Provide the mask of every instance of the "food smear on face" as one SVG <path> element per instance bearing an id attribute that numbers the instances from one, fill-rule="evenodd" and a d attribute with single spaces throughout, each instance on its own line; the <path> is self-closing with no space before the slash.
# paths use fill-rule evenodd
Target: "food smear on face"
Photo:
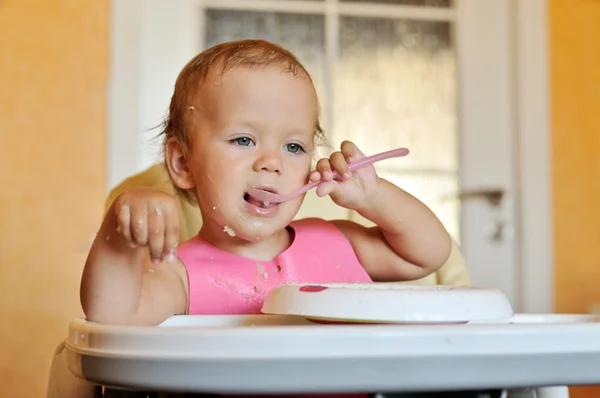
<path id="1" fill-rule="evenodd" d="M 234 237 L 236 236 L 234 230 L 227 226 L 224 227 L 224 232 L 226 232 L 229 236 Z"/>

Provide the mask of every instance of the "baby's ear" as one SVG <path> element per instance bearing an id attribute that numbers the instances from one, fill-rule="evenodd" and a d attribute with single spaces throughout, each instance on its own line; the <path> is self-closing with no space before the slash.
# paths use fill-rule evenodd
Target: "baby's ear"
<path id="1" fill-rule="evenodd" d="M 195 182 L 189 169 L 185 155 L 184 149 L 180 142 L 176 138 L 172 137 L 168 139 L 165 148 L 166 154 L 165 159 L 166 165 L 174 185 L 179 188 L 185 190 L 191 189 L 195 187 Z"/>

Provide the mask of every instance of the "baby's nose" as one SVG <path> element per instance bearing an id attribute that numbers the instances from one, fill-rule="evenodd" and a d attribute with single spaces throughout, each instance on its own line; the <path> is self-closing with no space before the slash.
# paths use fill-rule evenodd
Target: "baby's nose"
<path id="1" fill-rule="evenodd" d="M 282 170 L 282 161 L 279 155 L 272 153 L 266 153 L 258 159 L 255 165 L 255 171 L 262 171 L 276 173 L 280 174 Z"/>

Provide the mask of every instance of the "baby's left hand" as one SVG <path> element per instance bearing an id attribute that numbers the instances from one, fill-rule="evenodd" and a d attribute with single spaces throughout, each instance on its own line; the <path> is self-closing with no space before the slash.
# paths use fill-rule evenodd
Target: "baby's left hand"
<path id="1" fill-rule="evenodd" d="M 343 207 L 354 210 L 359 210 L 368 207 L 378 191 L 379 179 L 373 165 L 365 166 L 353 172 L 348 171 L 349 164 L 365 157 L 365 156 L 352 141 L 344 141 L 341 145 L 341 150 L 332 154 L 329 159 L 325 158 L 318 161 L 317 166 L 317 170 L 311 173 L 310 177 L 310 181 L 317 181 L 321 179 L 325 181 L 317 186 L 316 191 L 317 195 L 321 197 L 329 195 L 335 203 Z M 333 171 L 337 171 L 340 177 L 336 180 L 333 179 Z"/>

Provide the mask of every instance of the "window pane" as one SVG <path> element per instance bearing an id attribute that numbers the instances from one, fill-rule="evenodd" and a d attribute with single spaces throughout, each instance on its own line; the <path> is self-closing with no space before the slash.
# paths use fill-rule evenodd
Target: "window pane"
<path id="1" fill-rule="evenodd" d="M 367 3 L 378 3 L 387 4 L 402 5 L 421 6 L 444 7 L 451 7 L 450 0 L 339 0 L 342 2 Z"/>
<path id="2" fill-rule="evenodd" d="M 412 154 L 403 158 L 387 160 L 376 165 L 381 174 L 429 205 L 444 222 L 447 228 L 458 238 L 458 209 L 456 201 L 442 201 L 442 197 L 453 196 L 458 179 L 457 120 L 457 85 L 455 53 L 450 40 L 450 24 L 446 22 L 414 21 L 353 17 L 342 17 L 340 25 L 340 54 L 335 74 L 333 142 L 337 145 L 344 139 L 354 140 L 367 156 L 397 147 L 408 147 Z"/>
<path id="3" fill-rule="evenodd" d="M 325 68 L 324 61 L 324 17 L 320 15 L 290 14 L 286 13 L 218 10 L 207 10 L 206 15 L 206 48 L 224 42 L 245 39 L 264 39 L 280 45 L 294 53 L 312 76 L 320 99 L 324 99 L 323 86 Z"/>
<path id="4" fill-rule="evenodd" d="M 456 65 L 454 52 L 450 43 L 450 25 L 445 22 L 433 22 L 343 17 L 341 21 L 340 58 L 336 67 L 334 105 L 334 143 L 346 139 L 354 140 L 367 155 L 397 147 L 407 147 L 412 151 L 408 157 L 386 161 L 384 165 L 412 169 L 440 169 L 454 172 L 457 167 L 457 146 Z"/>

